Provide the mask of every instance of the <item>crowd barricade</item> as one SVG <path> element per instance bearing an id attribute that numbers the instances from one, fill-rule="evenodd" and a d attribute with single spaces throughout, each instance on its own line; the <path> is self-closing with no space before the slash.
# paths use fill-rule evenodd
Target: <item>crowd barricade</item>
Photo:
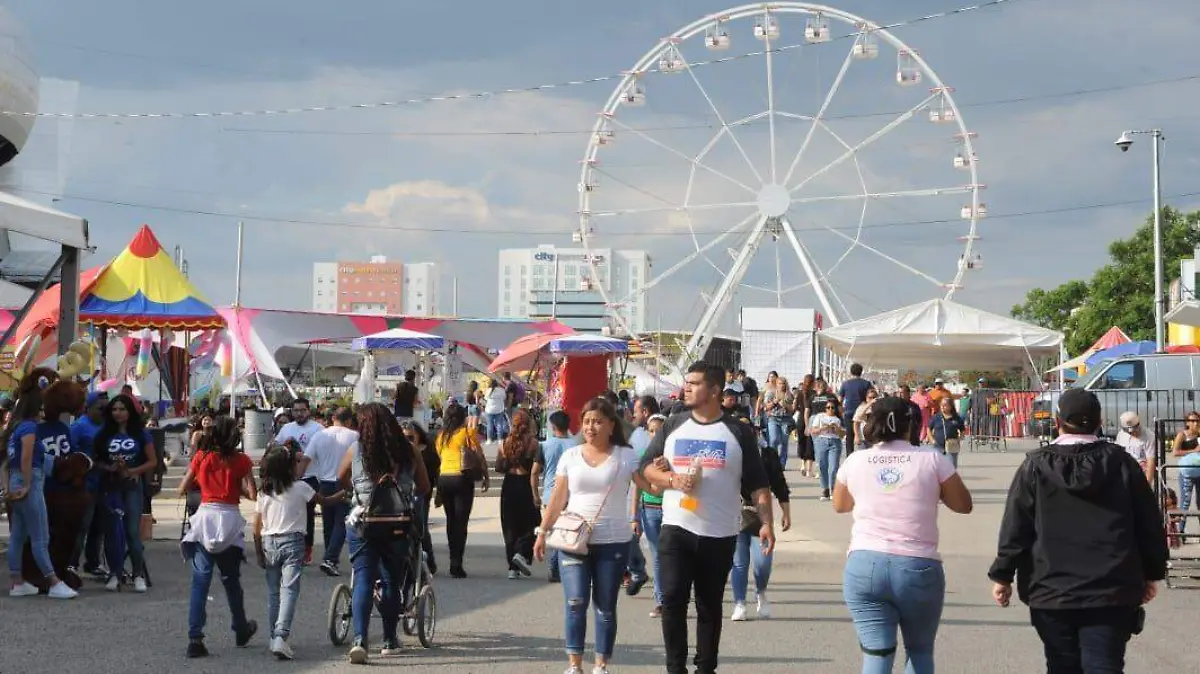
<path id="1" fill-rule="evenodd" d="M 1156 443 L 1156 478 L 1154 488 L 1163 517 L 1170 555 L 1166 585 L 1171 588 L 1200 589 L 1200 501 L 1195 499 L 1188 510 L 1181 509 L 1179 499 L 1182 495 L 1184 486 L 1180 479 L 1182 467 L 1173 455 L 1174 436 L 1185 426 L 1183 418 L 1159 418 L 1154 421 L 1153 426 Z"/>

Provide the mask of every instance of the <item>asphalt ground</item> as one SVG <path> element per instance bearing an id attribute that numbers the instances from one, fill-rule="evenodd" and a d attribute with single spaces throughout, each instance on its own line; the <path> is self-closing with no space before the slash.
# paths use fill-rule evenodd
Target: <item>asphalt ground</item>
<path id="1" fill-rule="evenodd" d="M 327 606 L 337 580 L 325 577 L 314 567 L 305 572 L 291 643 L 297 656 L 293 662 L 277 662 L 267 651 L 266 604 L 263 574 L 254 564 L 242 567 L 247 609 L 261 624 L 260 633 L 246 649 L 235 649 L 224 594 L 218 579 L 210 592 L 207 660 L 185 660 L 189 574 L 176 545 L 183 506 L 177 501 L 159 498 L 155 503 L 157 540 L 148 545 L 154 586 L 147 595 L 105 593 L 99 584 L 89 581 L 79 599 L 69 602 L 0 596 L 0 674 L 41 673 L 127 674 L 145 672 L 329 672 L 346 670 L 345 648 L 332 646 L 327 637 Z M 440 616 L 435 648 L 426 650 L 409 638 L 403 656 L 372 659 L 370 666 L 422 674 L 428 672 L 523 674 L 564 670 L 562 587 L 545 582 L 542 569 L 531 579 L 508 581 L 499 531 L 498 499 L 478 499 L 472 520 L 467 563 L 469 578 L 457 581 L 441 574 L 435 580 Z M 857 672 L 861 664 L 857 640 L 842 598 L 840 581 L 850 521 L 817 499 L 816 480 L 801 478 L 794 460 L 788 475 L 794 489 L 793 530 L 781 536 L 769 590 L 774 618 L 725 624 L 720 671 L 739 673 L 782 672 Z M 986 570 L 990 562 L 1007 484 L 1022 456 L 1018 446 L 1005 453 L 964 453 L 961 470 L 976 500 L 975 512 L 964 517 L 943 510 L 940 542 L 948 577 L 946 604 L 937 644 L 938 671 L 975 674 L 1044 672 L 1041 646 L 1021 605 L 1002 610 L 991 603 Z M 1150 606 L 1145 632 L 1130 643 L 1128 673 L 1196 672 L 1200 646 L 1195 631 L 1198 591 L 1164 589 Z M 660 626 L 648 613 L 653 604 L 649 587 L 638 596 L 620 598 L 617 648 L 610 669 L 613 674 L 663 672 Z M 445 565 L 445 539 L 438 519 L 434 521 L 438 561 Z M 372 622 L 372 641 L 379 644 L 378 619 Z"/>

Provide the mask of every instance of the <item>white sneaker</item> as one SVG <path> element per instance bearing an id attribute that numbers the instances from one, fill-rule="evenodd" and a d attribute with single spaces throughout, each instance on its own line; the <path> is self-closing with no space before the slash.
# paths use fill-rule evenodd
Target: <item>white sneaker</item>
<path id="1" fill-rule="evenodd" d="M 59 582 L 50 588 L 48 595 L 50 598 L 57 599 L 75 599 L 79 594 L 61 581 Z"/>
<path id="2" fill-rule="evenodd" d="M 15 598 L 31 596 L 36 596 L 39 592 L 38 588 L 27 582 L 23 582 L 18 585 L 15 585 L 10 588 L 9 596 Z"/>
<path id="3" fill-rule="evenodd" d="M 280 637 L 273 637 L 270 642 L 270 652 L 275 655 L 278 660 L 292 660 L 294 656 L 293 650 L 284 638 Z"/>
<path id="4" fill-rule="evenodd" d="M 108 579 L 106 584 L 105 589 L 110 592 L 115 592 L 119 590 L 120 580 L 117 575 L 110 575 Z"/>
<path id="5" fill-rule="evenodd" d="M 518 572 L 514 570 L 509 570 L 507 576 L 509 580 L 515 580 L 519 578 Z"/>
<path id="6" fill-rule="evenodd" d="M 515 565 L 522 575 L 529 577 L 532 575 L 532 567 L 529 561 L 522 555 L 518 553 L 512 557 L 511 562 Z"/>
<path id="7" fill-rule="evenodd" d="M 609 674 L 609 671 L 606 665 L 594 665 L 592 670 L 592 674 Z"/>
<path id="8" fill-rule="evenodd" d="M 565 670 L 564 674 L 583 674 L 582 668 L 577 666 L 570 666 Z"/>
<path id="9" fill-rule="evenodd" d="M 761 619 L 769 619 L 771 616 L 771 609 L 769 601 L 765 593 L 759 593 L 757 596 L 757 616 Z"/>
<path id="10" fill-rule="evenodd" d="M 738 622 L 747 620 L 747 610 L 744 602 L 735 603 L 731 617 L 731 621 Z"/>
<path id="11" fill-rule="evenodd" d="M 136 577 L 134 580 L 134 591 L 138 593 L 143 593 L 147 592 L 148 588 L 145 579 L 142 577 Z"/>

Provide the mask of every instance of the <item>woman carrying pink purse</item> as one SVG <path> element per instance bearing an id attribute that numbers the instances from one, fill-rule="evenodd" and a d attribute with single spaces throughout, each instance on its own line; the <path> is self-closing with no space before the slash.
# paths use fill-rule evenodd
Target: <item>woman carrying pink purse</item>
<path id="1" fill-rule="evenodd" d="M 595 603 L 595 659 L 591 674 L 608 674 L 607 664 L 613 654 L 617 629 L 616 604 L 637 524 L 633 517 L 633 497 L 639 492 L 631 487 L 632 482 L 642 489 L 649 489 L 637 473 L 638 455 L 627 443 L 617 410 L 605 398 L 594 398 L 581 411 L 584 444 L 567 450 L 558 463 L 556 483 L 537 534 L 533 553 L 539 561 L 544 560 L 547 545 L 561 551 L 561 579 L 565 597 L 565 637 L 568 662 L 567 674 L 582 674 L 589 603 Z"/>

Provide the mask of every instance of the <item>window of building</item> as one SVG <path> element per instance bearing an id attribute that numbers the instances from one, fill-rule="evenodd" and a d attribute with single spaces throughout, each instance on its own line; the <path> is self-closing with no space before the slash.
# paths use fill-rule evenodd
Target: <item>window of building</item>
<path id="1" fill-rule="evenodd" d="M 511 266 L 507 265 L 504 268 L 504 274 L 506 277 L 511 276 L 512 271 Z"/>
<path id="2" fill-rule="evenodd" d="M 504 280 L 504 287 L 506 290 L 511 289 L 511 278 L 507 277 Z"/>

